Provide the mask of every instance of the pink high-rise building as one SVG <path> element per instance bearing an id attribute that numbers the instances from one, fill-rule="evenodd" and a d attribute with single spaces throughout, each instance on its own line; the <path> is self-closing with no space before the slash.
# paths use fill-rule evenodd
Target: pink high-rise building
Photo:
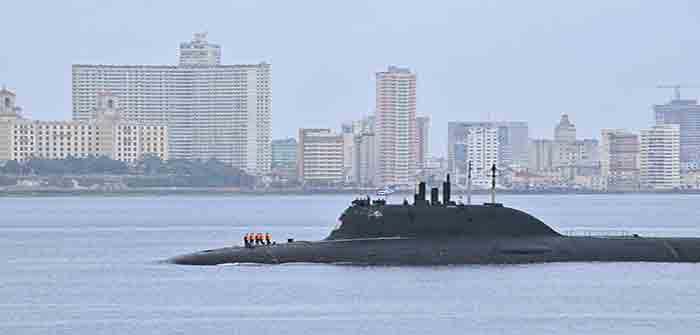
<path id="1" fill-rule="evenodd" d="M 398 184 L 411 185 L 415 183 L 416 162 L 416 75 L 407 68 L 401 68 L 390 65 L 387 71 L 376 73 L 376 138 L 378 150 L 377 155 L 378 162 L 377 167 L 377 182 L 381 185 L 394 185 Z"/>

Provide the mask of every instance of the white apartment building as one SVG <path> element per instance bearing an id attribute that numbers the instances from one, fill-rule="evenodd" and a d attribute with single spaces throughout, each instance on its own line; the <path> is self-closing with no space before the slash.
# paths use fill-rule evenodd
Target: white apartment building
<path id="1" fill-rule="evenodd" d="M 377 181 L 379 186 L 396 184 L 405 185 L 411 185 L 415 184 L 416 166 L 416 125 L 416 75 L 406 68 L 401 68 L 390 65 L 387 71 L 376 73 L 376 139 L 378 148 Z"/>
<path id="2" fill-rule="evenodd" d="M 104 156 L 131 164 L 146 155 L 155 155 L 164 160 L 168 160 L 168 127 L 161 124 L 139 124 L 120 119 L 118 101 L 113 95 L 101 94 L 97 100 L 97 106 L 93 108 L 92 118 L 85 121 L 38 121 L 23 118 L 14 105 L 14 94 L 3 89 L 0 93 L 0 100 L 10 101 L 11 105 L 0 112 L 0 160 L 15 160 L 21 162 L 34 157 L 48 159 L 83 158 L 89 155 Z"/>
<path id="3" fill-rule="evenodd" d="M 489 177 L 490 172 L 493 165 L 498 164 L 499 148 L 498 129 L 494 127 L 473 127 L 468 129 L 464 140 L 465 156 L 467 162 L 472 161 L 472 175 L 476 177 Z"/>
<path id="4" fill-rule="evenodd" d="M 641 130 L 640 135 L 640 183 L 642 188 L 661 190 L 667 190 L 680 187 L 681 178 L 680 173 L 680 126 L 676 124 L 664 124 L 660 125 L 656 125 L 648 129 Z"/>
<path id="5" fill-rule="evenodd" d="M 219 46 L 206 42 L 206 34 L 196 34 L 193 40 L 180 44 L 180 63 L 176 65 L 72 65 L 73 120 L 89 120 L 98 96 L 101 92 L 110 92 L 121 99 L 123 109 L 122 116 L 125 120 L 140 123 L 161 123 L 169 126 L 170 157 L 174 159 L 204 159 L 215 158 L 253 174 L 264 174 L 270 171 L 271 159 L 271 66 L 267 63 L 244 65 L 220 65 L 221 54 Z"/>
<path id="6" fill-rule="evenodd" d="M 319 129 L 303 128 L 299 130 L 298 160 L 297 158 L 298 166 L 299 179 L 306 183 L 317 183 L 326 184 L 343 182 L 345 177 L 344 170 L 344 138 L 342 134 L 337 134 L 328 129 Z"/>

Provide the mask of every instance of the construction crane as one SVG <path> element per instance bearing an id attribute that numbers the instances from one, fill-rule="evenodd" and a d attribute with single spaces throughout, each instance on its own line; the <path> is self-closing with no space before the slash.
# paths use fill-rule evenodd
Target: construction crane
<path id="1" fill-rule="evenodd" d="M 657 85 L 656 88 L 672 88 L 674 91 L 674 96 L 675 100 L 680 100 L 680 88 L 696 88 L 697 86 L 684 85 L 680 84 L 674 84 L 672 85 Z"/>

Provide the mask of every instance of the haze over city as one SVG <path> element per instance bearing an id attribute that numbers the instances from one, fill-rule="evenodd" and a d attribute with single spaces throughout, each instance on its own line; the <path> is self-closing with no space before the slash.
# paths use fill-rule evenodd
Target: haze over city
<path id="1" fill-rule="evenodd" d="M 697 32 L 700 28 L 699 5 L 692 1 L 648 2 L 629 1 L 549 2 L 448 2 L 410 3 L 401 1 L 332 3 L 322 2 L 203 2 L 191 3 L 160 1 L 145 4 L 139 1 L 87 2 L 48 2 L 24 1 L 3 4 L 3 25 L 12 29 L 5 35 L 0 60 L 0 81 L 18 93 L 18 102 L 30 117 L 40 119 L 69 119 L 71 115 L 71 64 L 176 64 L 178 43 L 187 40 L 193 32 L 208 31 L 210 41 L 222 46 L 222 64 L 271 62 L 273 70 L 273 138 L 294 136 L 300 127 L 337 127 L 344 121 L 357 119 L 374 112 L 374 74 L 392 64 L 408 67 L 417 74 L 417 114 L 431 116 L 431 152 L 443 156 L 446 150 L 448 120 L 527 120 L 531 137 L 551 137 L 553 125 L 563 113 L 568 113 L 581 138 L 599 138 L 601 128 L 643 129 L 654 121 L 650 105 L 665 103 L 673 96 L 670 89 L 657 89 L 655 85 L 667 83 L 697 84 L 700 44 Z M 682 97 L 697 98 L 700 89 L 682 88 Z"/>

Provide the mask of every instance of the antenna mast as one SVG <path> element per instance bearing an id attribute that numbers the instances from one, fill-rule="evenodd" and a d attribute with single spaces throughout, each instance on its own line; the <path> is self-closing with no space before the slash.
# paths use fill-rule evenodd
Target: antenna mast
<path id="1" fill-rule="evenodd" d="M 472 175 L 471 176 L 472 168 L 472 163 L 471 159 L 468 163 L 468 175 L 467 194 L 467 204 L 470 205 L 471 205 L 471 193 Z"/>
<path id="2" fill-rule="evenodd" d="M 497 172 L 496 166 L 497 165 L 493 164 L 491 169 L 492 173 L 491 201 L 492 204 L 495 204 L 496 188 L 496 170 Z"/>

